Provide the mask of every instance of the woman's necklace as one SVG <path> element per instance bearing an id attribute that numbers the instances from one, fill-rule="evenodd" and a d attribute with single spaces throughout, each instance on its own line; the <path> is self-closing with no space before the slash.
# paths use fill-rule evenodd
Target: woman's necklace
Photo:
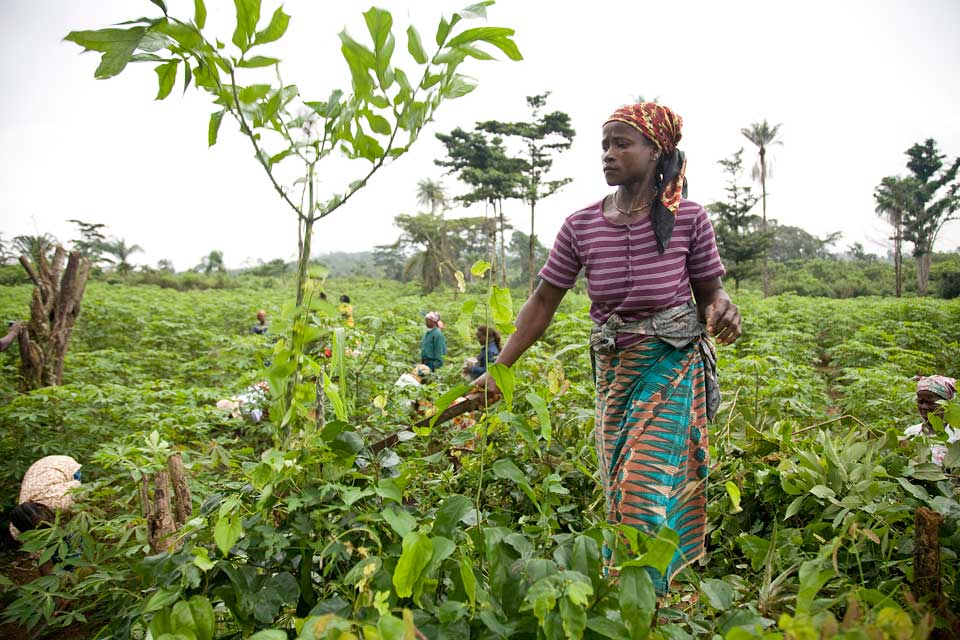
<path id="1" fill-rule="evenodd" d="M 656 199 L 656 193 L 647 202 L 643 202 L 638 206 L 629 210 L 621 208 L 617 203 L 617 195 L 619 191 L 613 193 L 612 200 L 613 205 L 619 213 L 628 217 L 651 206 Z"/>

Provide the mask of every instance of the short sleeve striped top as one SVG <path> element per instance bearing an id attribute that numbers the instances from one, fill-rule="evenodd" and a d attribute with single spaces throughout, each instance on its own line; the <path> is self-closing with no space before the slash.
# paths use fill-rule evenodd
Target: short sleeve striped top
<path id="1" fill-rule="evenodd" d="M 560 288 L 572 288 L 581 269 L 585 271 L 588 293 L 592 302 L 590 316 L 596 323 L 604 323 L 614 311 L 625 321 L 635 321 L 651 316 L 661 310 L 680 305 L 691 299 L 690 283 L 719 277 L 726 273 L 717 249 L 713 228 L 706 211 L 701 205 L 687 200 L 681 200 L 669 245 L 663 254 L 658 253 L 654 232 L 648 216 L 629 225 L 616 225 L 603 218 L 601 200 L 569 216 L 561 227 L 546 263 L 539 273 L 542 279 Z"/>

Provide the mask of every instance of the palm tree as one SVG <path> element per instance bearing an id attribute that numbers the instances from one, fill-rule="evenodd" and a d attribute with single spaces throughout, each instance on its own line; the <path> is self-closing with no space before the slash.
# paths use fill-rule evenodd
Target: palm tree
<path id="1" fill-rule="evenodd" d="M 120 238 L 115 239 L 104 243 L 102 247 L 103 251 L 117 258 L 116 269 L 118 273 L 124 274 L 129 273 L 132 269 L 132 265 L 126 260 L 134 253 L 139 252 L 143 252 L 143 248 L 136 244 L 131 245 L 127 245 L 124 239 Z"/>
<path id="2" fill-rule="evenodd" d="M 896 297 L 902 297 L 902 245 L 904 237 L 904 219 L 909 211 L 916 187 L 914 178 L 902 178 L 898 176 L 890 176 L 884 178 L 874 192 L 874 197 L 877 204 L 875 212 L 893 227 L 895 278 Z"/>
<path id="3" fill-rule="evenodd" d="M 762 231 L 765 236 L 767 232 L 766 179 L 771 174 L 772 166 L 772 160 L 767 157 L 768 148 L 774 145 L 782 145 L 782 141 L 776 138 L 781 124 L 770 126 L 765 118 L 762 122 L 753 122 L 749 128 L 741 128 L 741 133 L 758 148 L 758 157 L 752 173 L 754 179 L 759 179 L 761 187 L 762 209 Z M 762 275 L 764 296 L 769 295 L 769 282 L 768 259 L 767 251 L 765 249 L 763 256 Z"/>
<path id="4" fill-rule="evenodd" d="M 420 206 L 429 206 L 431 214 L 436 214 L 438 210 L 445 211 L 448 207 L 448 198 L 441 182 L 428 179 L 423 179 L 417 182 L 417 201 Z"/>
<path id="5" fill-rule="evenodd" d="M 18 255 L 25 255 L 38 264 L 41 252 L 45 258 L 49 260 L 53 254 L 54 249 L 58 242 L 56 238 L 48 233 L 36 235 L 22 235 L 14 237 L 11 244 L 12 250 Z"/>

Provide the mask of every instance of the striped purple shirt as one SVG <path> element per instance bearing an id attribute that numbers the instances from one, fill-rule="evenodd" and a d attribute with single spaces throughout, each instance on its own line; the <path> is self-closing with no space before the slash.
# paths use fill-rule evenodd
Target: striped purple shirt
<path id="1" fill-rule="evenodd" d="M 726 273 L 717 249 L 713 228 L 705 210 L 700 204 L 685 200 L 681 201 L 669 245 L 663 254 L 658 253 L 654 232 L 648 216 L 629 225 L 616 225 L 606 220 L 602 214 L 602 200 L 569 216 L 561 228 L 547 260 L 539 275 L 544 281 L 564 289 L 572 288 L 581 269 L 585 269 L 588 294 L 592 302 L 590 316 L 596 323 L 604 323 L 614 311 L 625 321 L 634 321 L 649 317 L 661 310 L 680 305 L 692 299 L 690 283 L 719 277 Z"/>

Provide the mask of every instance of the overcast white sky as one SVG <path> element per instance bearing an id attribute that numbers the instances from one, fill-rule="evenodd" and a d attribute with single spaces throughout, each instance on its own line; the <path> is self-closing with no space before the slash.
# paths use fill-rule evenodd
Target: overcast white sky
<path id="1" fill-rule="evenodd" d="M 874 213 L 873 190 L 883 176 L 906 172 L 904 151 L 916 142 L 932 136 L 951 160 L 960 152 L 960 2 L 950 0 L 831 2 L 548 2 L 544 0 L 502 0 L 490 9 L 488 24 L 514 27 L 524 62 L 468 62 L 462 71 L 480 80 L 477 91 L 443 106 L 412 152 L 376 174 L 369 187 L 317 226 L 315 252 L 364 250 L 396 239 L 395 214 L 416 212 L 416 180 L 442 177 L 433 160 L 444 153 L 434 134 L 487 119 L 514 120 L 526 117 L 525 96 L 551 90 L 549 108 L 569 112 L 578 134 L 573 148 L 556 162 L 554 177 L 573 177 L 573 182 L 539 206 L 537 232 L 549 246 L 564 217 L 608 192 L 600 170 L 599 128 L 612 110 L 639 94 L 657 98 L 683 116 L 691 199 L 705 204 L 723 197 L 724 178 L 716 161 L 749 144 L 738 131 L 758 119 L 783 124 L 769 191 L 769 216 L 819 235 L 842 230 L 841 248 L 859 240 L 871 251 L 885 254 L 888 230 Z M 134 263 L 172 259 L 179 270 L 191 267 L 212 249 L 221 249 L 230 267 L 296 255 L 296 226 L 234 125 L 225 119 L 218 144 L 209 150 L 205 140 L 211 99 L 193 88 L 182 98 L 178 87 L 166 101 L 155 103 L 156 77 L 150 64 L 133 64 L 116 79 L 98 81 L 92 77 L 100 57 L 61 40 L 69 30 L 94 28 L 158 12 L 147 0 L 4 0 L 0 34 L 0 228 L 4 238 L 48 231 L 66 241 L 76 235 L 67 218 L 106 223 L 110 233 L 145 247 Z M 361 14 L 372 3 L 287 0 L 283 5 L 292 18 L 286 38 L 257 52 L 282 58 L 284 81 L 297 84 L 307 99 L 324 99 L 334 87 L 349 88 L 349 76 L 339 51 L 338 31 L 345 25 L 356 38 L 366 34 Z M 405 27 L 412 22 L 430 40 L 440 13 L 449 14 L 470 2 L 383 1 L 376 4 L 393 12 L 399 53 L 406 53 Z M 233 23 L 233 2 L 208 0 L 208 28 L 229 44 Z M 960 243 L 960 222 L 943 231 L 937 248 L 950 251 Z M 505 210 L 519 229 L 529 231 L 525 205 L 512 201 Z M 167 0 L 172 16 L 193 17 L 191 0 Z M 452 195 L 464 190 L 452 176 L 443 179 Z M 278 3 L 263 0 L 264 25 Z M 330 190 L 339 192 L 350 178 L 331 179 Z"/>

